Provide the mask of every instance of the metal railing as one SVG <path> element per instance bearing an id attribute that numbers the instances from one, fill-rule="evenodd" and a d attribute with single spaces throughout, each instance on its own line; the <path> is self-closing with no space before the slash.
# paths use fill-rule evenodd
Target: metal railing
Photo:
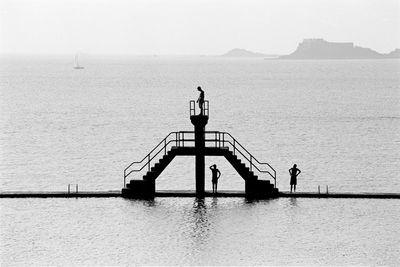
<path id="1" fill-rule="evenodd" d="M 190 116 L 196 116 L 196 102 L 195 100 L 191 100 L 190 103 Z M 207 100 L 205 100 L 203 106 L 203 110 L 204 116 L 209 116 L 209 101 Z M 197 115 L 200 115 L 200 107 L 199 109 L 198 107 L 199 111 Z"/>
<path id="2" fill-rule="evenodd" d="M 210 131 L 205 131 L 205 147 L 226 148 L 229 150 L 240 159 L 249 163 L 251 172 L 255 170 L 261 173 L 266 173 L 274 179 L 274 186 L 276 189 L 276 171 L 269 163 L 261 162 L 257 159 L 228 132 Z M 195 131 L 181 131 L 177 132 L 171 132 L 156 146 L 140 161 L 133 162 L 124 169 L 124 188 L 126 185 L 126 179 L 132 172 L 139 172 L 147 167 L 150 172 L 152 161 L 161 154 L 162 156 L 166 155 L 170 148 L 175 147 L 195 147 Z"/>

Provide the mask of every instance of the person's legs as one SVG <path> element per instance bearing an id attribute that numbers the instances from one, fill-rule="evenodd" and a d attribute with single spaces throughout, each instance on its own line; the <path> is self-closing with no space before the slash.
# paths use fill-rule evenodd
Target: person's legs
<path id="1" fill-rule="evenodd" d="M 217 194 L 217 183 L 215 183 L 215 191 Z"/>
<path id="2" fill-rule="evenodd" d="M 290 192 L 292 192 L 292 183 L 290 186 Z"/>
<path id="3" fill-rule="evenodd" d="M 294 192 L 296 192 L 296 184 L 294 184 Z"/>

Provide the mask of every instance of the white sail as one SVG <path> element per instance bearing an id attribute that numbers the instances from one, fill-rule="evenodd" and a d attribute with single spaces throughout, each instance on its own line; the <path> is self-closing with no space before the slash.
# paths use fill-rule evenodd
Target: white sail
<path id="1" fill-rule="evenodd" d="M 74 69 L 82 69 L 85 67 L 80 66 L 79 63 L 78 58 L 78 54 L 76 54 L 75 57 L 75 64 Z"/>

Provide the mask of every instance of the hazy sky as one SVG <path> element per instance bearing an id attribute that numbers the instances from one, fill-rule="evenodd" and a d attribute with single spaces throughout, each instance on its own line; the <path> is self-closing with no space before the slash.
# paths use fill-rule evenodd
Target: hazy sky
<path id="1" fill-rule="evenodd" d="M 303 38 L 323 38 L 329 41 L 346 42 L 353 42 L 357 45 L 374 49 L 380 52 L 387 52 L 400 47 L 400 0 L 245 0 L 241 1 L 227 0 L 115 0 L 106 1 L 94 0 L 77 0 L 73 1 L 57 0 L 0 0 L 0 53 L 73 53 L 77 52 L 94 53 L 165 54 L 203 54 L 207 55 L 220 54 L 237 47 L 259 52 L 284 54 L 292 52 Z"/>

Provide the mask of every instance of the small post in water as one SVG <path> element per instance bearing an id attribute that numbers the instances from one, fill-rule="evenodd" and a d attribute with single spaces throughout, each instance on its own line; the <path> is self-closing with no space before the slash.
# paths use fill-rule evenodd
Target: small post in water
<path id="1" fill-rule="evenodd" d="M 318 185 L 318 194 L 320 194 L 320 185 Z"/>
<path id="2" fill-rule="evenodd" d="M 70 194 L 70 184 L 68 184 L 68 194 Z"/>
<path id="3" fill-rule="evenodd" d="M 76 193 L 78 193 L 78 184 L 76 184 Z"/>
<path id="4" fill-rule="evenodd" d="M 328 185 L 326 185 L 326 194 L 329 194 L 328 187 Z"/>

